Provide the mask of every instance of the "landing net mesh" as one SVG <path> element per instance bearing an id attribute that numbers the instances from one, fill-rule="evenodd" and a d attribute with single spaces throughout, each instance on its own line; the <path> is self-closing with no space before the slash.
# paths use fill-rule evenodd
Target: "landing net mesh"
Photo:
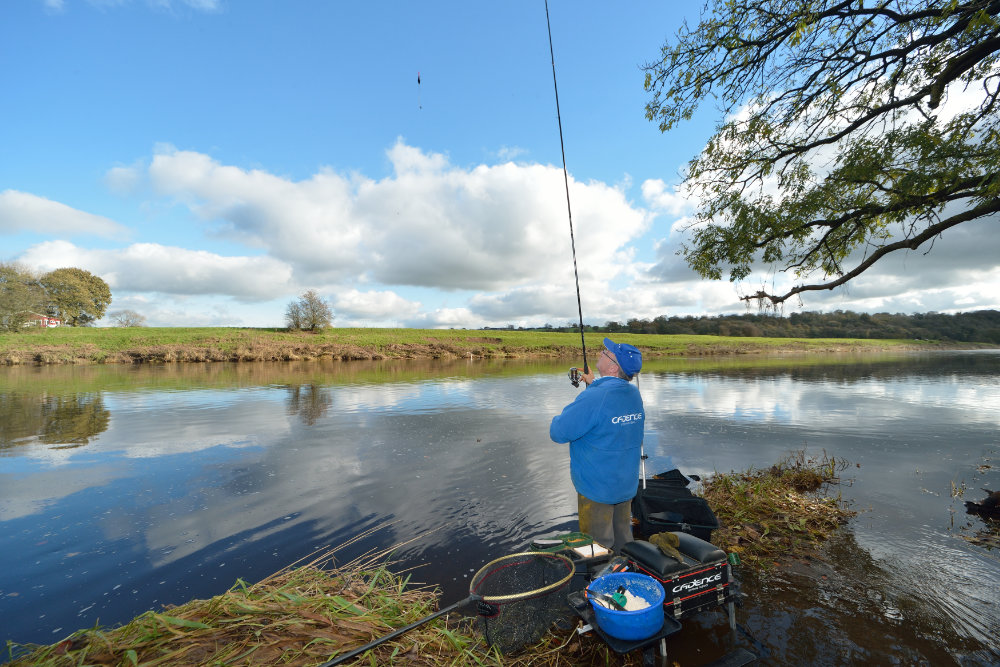
<path id="1" fill-rule="evenodd" d="M 470 584 L 470 594 L 481 597 L 478 624 L 488 644 L 503 653 L 508 654 L 538 642 L 553 623 L 568 611 L 565 596 L 560 594 L 575 574 L 575 565 L 569 557 L 561 554 L 532 552 L 507 555 L 490 562 L 478 571 Z"/>

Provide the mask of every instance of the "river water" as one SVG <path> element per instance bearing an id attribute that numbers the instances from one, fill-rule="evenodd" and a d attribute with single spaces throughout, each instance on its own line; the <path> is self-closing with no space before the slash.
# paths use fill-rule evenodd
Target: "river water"
<path id="1" fill-rule="evenodd" d="M 124 623 L 143 611 L 222 593 L 239 578 L 253 582 L 313 552 L 374 528 L 372 535 L 339 551 L 339 560 L 418 538 L 395 552 L 401 567 L 416 567 L 412 579 L 440 586 L 444 605 L 466 597 L 470 576 L 490 559 L 522 549 L 529 540 L 575 528 L 575 498 L 569 481 L 567 448 L 548 441 L 548 422 L 576 394 L 560 362 L 471 360 L 458 362 L 360 362 L 119 366 L 15 367 L 0 369 L 0 641 L 51 643 L 79 628 Z M 1000 489 L 1000 352 L 984 351 L 869 355 L 649 360 L 639 381 L 647 410 L 648 474 L 676 467 L 691 475 L 768 466 L 794 451 L 835 456 L 851 463 L 838 490 L 860 513 L 818 558 L 758 574 L 740 572 L 747 601 L 736 617 L 749 634 L 733 638 L 719 613 L 703 613 L 670 639 L 671 655 L 683 666 L 713 659 L 737 643 L 765 654 L 765 664 L 1000 664 L 1000 553 L 966 541 L 987 527 L 980 518 L 966 515 L 962 500 L 982 498 L 981 488 Z"/>

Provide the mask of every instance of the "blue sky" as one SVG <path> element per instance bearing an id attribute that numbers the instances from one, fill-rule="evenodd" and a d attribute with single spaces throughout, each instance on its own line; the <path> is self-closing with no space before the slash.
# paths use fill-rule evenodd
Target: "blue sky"
<path id="1" fill-rule="evenodd" d="M 576 299 L 544 0 L 436 3 L 230 0 L 5 0 L 0 8 L 0 81 L 6 102 L 0 111 L 0 261 L 17 261 L 39 272 L 74 265 L 104 277 L 113 291 L 112 308 L 137 310 L 153 326 L 281 326 L 286 303 L 313 288 L 333 305 L 336 326 L 464 327 L 559 324 L 577 320 Z M 665 135 L 645 119 L 641 64 L 653 60 L 684 18 L 696 22 L 701 3 L 639 1 L 627 3 L 549 0 L 585 322 L 597 324 L 625 318 L 745 312 L 738 285 L 700 280 L 675 254 L 693 207 L 675 191 L 683 165 L 701 149 L 719 118 L 710 107 L 680 129 Z M 910 253 L 833 293 L 814 294 L 785 309 L 910 312 L 971 310 L 1000 307 L 995 221 L 962 225 L 937 242 L 932 254 Z"/>

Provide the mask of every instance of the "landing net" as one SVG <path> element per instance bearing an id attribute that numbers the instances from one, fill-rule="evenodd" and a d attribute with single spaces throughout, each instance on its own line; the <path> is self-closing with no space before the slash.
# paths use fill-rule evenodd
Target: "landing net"
<path id="1" fill-rule="evenodd" d="M 566 614 L 568 608 L 564 595 L 559 594 L 571 580 L 575 572 L 575 565 L 570 558 L 562 554 L 532 552 L 507 555 L 489 562 L 475 574 L 470 585 L 470 594 L 479 598 L 479 625 L 488 644 L 507 654 L 536 643 L 542 638 L 553 622 Z"/>

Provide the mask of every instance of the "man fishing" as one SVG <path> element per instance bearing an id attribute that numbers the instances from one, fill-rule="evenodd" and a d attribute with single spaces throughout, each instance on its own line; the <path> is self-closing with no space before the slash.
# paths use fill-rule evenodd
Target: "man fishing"
<path id="1" fill-rule="evenodd" d="M 590 535 L 597 543 L 618 551 L 632 539 L 630 502 L 637 490 L 645 416 L 639 389 L 630 382 L 642 367 L 641 351 L 632 345 L 615 343 L 606 337 L 596 365 L 601 377 L 596 379 L 593 371 L 580 375 L 587 388 L 558 415 L 553 418 L 550 427 L 550 438 L 556 443 L 570 443 L 570 470 L 578 501 L 579 530 Z"/>

